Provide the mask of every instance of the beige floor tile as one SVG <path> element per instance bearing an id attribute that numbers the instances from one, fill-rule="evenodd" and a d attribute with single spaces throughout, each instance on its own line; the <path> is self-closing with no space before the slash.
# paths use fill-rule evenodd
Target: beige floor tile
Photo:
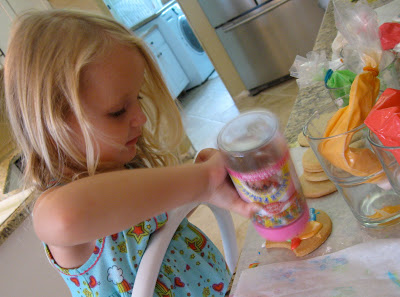
<path id="1" fill-rule="evenodd" d="M 287 123 L 297 95 L 294 95 L 290 92 L 286 95 L 282 93 L 280 94 L 274 94 L 269 92 L 265 92 L 253 97 L 246 97 L 236 100 L 237 108 L 242 112 L 243 112 L 257 108 L 263 108 L 268 110 L 275 114 L 279 118 L 280 127 L 282 131 L 285 129 Z"/>
<path id="2" fill-rule="evenodd" d="M 221 130 L 225 123 L 197 116 L 186 116 L 184 122 L 185 130 L 194 147 L 198 151 L 208 147 L 217 148 L 217 142 L 216 142 L 219 131 Z"/>

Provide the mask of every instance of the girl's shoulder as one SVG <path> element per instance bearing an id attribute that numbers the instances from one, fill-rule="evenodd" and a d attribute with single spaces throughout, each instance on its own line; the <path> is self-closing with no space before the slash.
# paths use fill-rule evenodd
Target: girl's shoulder
<path id="1" fill-rule="evenodd" d="M 53 197 L 57 195 L 56 192 L 57 189 L 63 186 L 64 185 L 56 185 L 44 191 L 39 194 L 34 204 L 33 213 L 34 214 L 36 209 L 48 198 Z"/>

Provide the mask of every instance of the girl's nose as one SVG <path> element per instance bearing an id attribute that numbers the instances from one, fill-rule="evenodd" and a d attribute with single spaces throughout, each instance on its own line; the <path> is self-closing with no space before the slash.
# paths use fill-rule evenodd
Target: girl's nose
<path id="1" fill-rule="evenodd" d="M 132 127 L 138 127 L 142 126 L 146 123 L 147 119 L 147 118 L 145 114 L 142 110 L 141 106 L 138 104 L 134 107 L 133 112 L 131 118 L 130 123 Z"/>

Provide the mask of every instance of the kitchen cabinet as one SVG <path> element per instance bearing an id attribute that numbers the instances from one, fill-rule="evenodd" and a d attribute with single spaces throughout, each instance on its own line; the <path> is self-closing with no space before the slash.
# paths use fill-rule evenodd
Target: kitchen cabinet
<path id="1" fill-rule="evenodd" d="M 168 45 L 165 40 L 161 33 L 157 28 L 158 26 L 150 22 L 147 26 L 143 26 L 134 32 L 143 39 L 149 47 L 155 58 L 157 62 L 165 80 L 168 87 L 174 99 L 178 96 L 189 83 L 189 80 L 186 74 L 180 65 L 177 59 Z"/>

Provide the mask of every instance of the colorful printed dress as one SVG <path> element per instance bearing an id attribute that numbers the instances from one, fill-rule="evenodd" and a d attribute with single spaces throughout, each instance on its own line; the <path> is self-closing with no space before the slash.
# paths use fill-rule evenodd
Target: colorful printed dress
<path id="1" fill-rule="evenodd" d="M 73 297 L 130 297 L 137 270 L 151 235 L 155 231 L 164 225 L 168 219 L 167 214 L 165 213 L 116 234 L 97 240 L 94 250 L 87 262 L 77 269 L 64 269 L 56 264 L 49 250 L 45 244 L 46 253 L 50 261 L 59 272 L 69 287 Z M 153 295 L 155 297 L 173 296 L 177 297 L 184 296 L 224 296 L 230 281 L 231 275 L 222 255 L 212 242 L 196 227 L 184 219 L 173 236 L 163 260 Z"/>

